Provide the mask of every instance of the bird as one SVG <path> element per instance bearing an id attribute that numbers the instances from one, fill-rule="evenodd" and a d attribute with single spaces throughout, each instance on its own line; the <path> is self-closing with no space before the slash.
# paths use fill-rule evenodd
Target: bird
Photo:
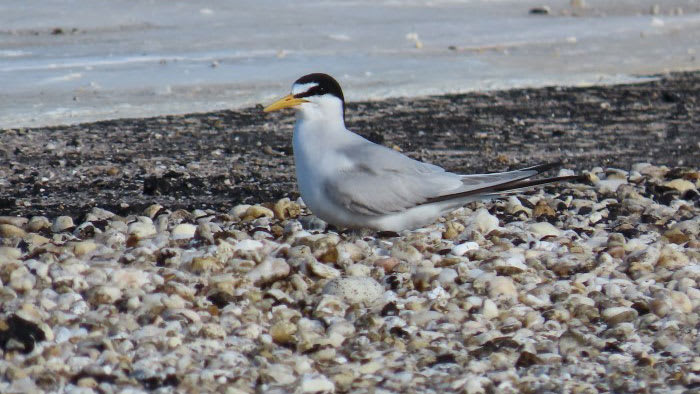
<path id="1" fill-rule="evenodd" d="M 439 166 L 413 159 L 395 150 L 372 142 L 345 128 L 345 99 L 340 85 L 332 76 L 322 73 L 312 73 L 299 78 L 292 85 L 290 94 L 264 108 L 264 113 L 290 108 L 297 110 L 292 140 L 297 185 L 303 201 L 313 214 L 326 222 L 341 228 L 356 229 L 366 228 L 379 231 L 397 232 L 414 229 L 432 223 L 442 216 L 473 201 L 491 199 L 512 191 L 552 182 L 576 180 L 578 176 L 564 176 L 531 180 L 534 175 L 561 166 L 560 162 L 542 164 L 507 172 L 464 175 L 450 172 Z"/>

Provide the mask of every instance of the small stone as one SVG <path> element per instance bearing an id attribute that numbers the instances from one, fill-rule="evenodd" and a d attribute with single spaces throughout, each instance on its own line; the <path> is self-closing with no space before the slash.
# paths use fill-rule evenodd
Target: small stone
<path id="1" fill-rule="evenodd" d="M 443 239 L 451 240 L 457 238 L 461 233 L 461 232 L 465 230 L 465 226 L 458 222 L 452 221 L 448 221 L 445 225 L 445 230 L 443 233 Z"/>
<path id="2" fill-rule="evenodd" d="M 301 379 L 300 388 L 301 393 L 330 393 L 335 392 L 335 384 L 325 376 L 316 374 L 304 374 Z"/>
<path id="3" fill-rule="evenodd" d="M 5 263 L 16 261 L 20 259 L 22 255 L 21 250 L 17 248 L 11 247 L 2 246 L 0 249 L 0 262 Z"/>
<path id="4" fill-rule="evenodd" d="M 541 6 L 539 7 L 535 7 L 530 9 L 529 13 L 533 15 L 549 15 L 551 12 L 551 8 L 548 6 Z"/>
<path id="5" fill-rule="evenodd" d="M 11 238 L 21 238 L 25 236 L 26 232 L 22 229 L 16 226 L 9 224 L 0 224 L 0 237 Z"/>
<path id="6" fill-rule="evenodd" d="M 638 317 L 638 313 L 635 309 L 628 307 L 624 307 L 613 307 L 607 308 L 603 311 L 601 315 L 604 320 L 610 325 L 616 325 L 623 322 L 627 322 L 632 321 Z"/>
<path id="7" fill-rule="evenodd" d="M 683 179 L 674 179 L 674 180 L 664 183 L 663 186 L 677 190 L 682 193 L 684 193 L 689 190 L 694 190 L 696 189 L 695 185 L 691 182 L 687 180 Z"/>
<path id="8" fill-rule="evenodd" d="M 261 217 L 266 217 L 270 218 L 274 217 L 274 212 L 268 208 L 264 207 L 260 205 L 249 206 L 242 218 L 243 221 L 251 221 L 257 219 Z"/>
<path id="9" fill-rule="evenodd" d="M 382 268 L 383 269 L 385 273 L 387 273 L 391 272 L 394 268 L 394 267 L 400 263 L 400 260 L 394 257 L 391 257 L 387 258 L 382 258 L 375 261 L 374 264 Z"/>
<path id="10" fill-rule="evenodd" d="M 264 369 L 260 371 L 263 378 L 268 379 L 277 384 L 282 385 L 288 385 L 293 383 L 296 381 L 296 377 L 292 368 L 289 366 L 282 364 L 271 364 Z M 225 394 L 245 394 L 246 391 L 241 390 L 234 393 L 227 390 Z"/>
<path id="11" fill-rule="evenodd" d="M 525 263 L 525 256 L 521 254 L 512 253 L 512 254 L 504 256 L 504 259 L 497 259 L 495 263 L 494 268 L 497 273 L 501 275 L 513 275 L 521 273 L 527 271 L 528 267 Z"/>
<path id="12" fill-rule="evenodd" d="M 55 219 L 53 224 L 51 228 L 52 232 L 58 233 L 69 230 L 75 227 L 73 221 L 73 219 L 69 216 L 60 216 Z"/>
<path id="13" fill-rule="evenodd" d="M 32 289 L 36 283 L 36 278 L 29 271 L 25 266 L 21 266 L 11 272 L 10 277 L 10 281 L 9 283 L 10 287 L 17 291 L 21 292 L 25 292 Z"/>
<path id="14" fill-rule="evenodd" d="M 556 237 L 560 235 L 561 231 L 548 222 L 539 222 L 529 225 L 529 230 L 536 234 L 541 238 L 552 236 Z"/>
<path id="15" fill-rule="evenodd" d="M 507 207 L 506 205 L 507 212 L 513 215 L 517 215 L 521 213 L 525 213 L 528 217 L 532 215 L 532 210 L 529 208 L 523 206 L 521 202 L 518 198 L 514 196 L 510 196 L 508 200 Z"/>
<path id="16" fill-rule="evenodd" d="M 670 343 L 669 345 L 664 348 L 664 351 L 669 353 L 673 356 L 679 356 L 683 354 L 691 353 L 691 351 L 688 347 L 681 343 Z"/>
<path id="17" fill-rule="evenodd" d="M 451 249 L 451 253 L 456 256 L 462 256 L 469 251 L 479 249 L 479 244 L 475 242 L 471 241 L 467 242 L 465 242 L 461 244 L 457 245 Z"/>
<path id="18" fill-rule="evenodd" d="M 681 313 L 687 314 L 693 312 L 693 305 L 691 301 L 688 296 L 684 293 L 677 291 L 672 291 L 670 295 L 671 303 L 672 307 L 676 310 Z"/>
<path id="19" fill-rule="evenodd" d="M 152 219 L 163 209 L 162 205 L 156 203 L 149 206 L 143 211 L 144 215 Z"/>
<path id="20" fill-rule="evenodd" d="M 533 211 L 533 216 L 540 219 L 544 218 L 545 219 L 551 219 L 556 217 L 556 211 L 550 207 L 544 199 L 538 201 Z"/>
<path id="21" fill-rule="evenodd" d="M 223 269 L 223 265 L 220 260 L 212 256 L 202 256 L 193 258 L 190 264 L 189 268 L 191 272 L 198 273 L 205 273 L 218 272 Z"/>
<path id="22" fill-rule="evenodd" d="M 197 230 L 197 226 L 187 223 L 181 223 L 174 227 L 171 232 L 171 239 L 176 240 L 189 239 L 193 238 Z"/>
<path id="23" fill-rule="evenodd" d="M 449 268 L 444 268 L 440 273 L 437 278 L 440 283 L 443 287 L 448 288 L 453 285 L 458 277 L 458 273 L 453 269 Z"/>
<path id="24" fill-rule="evenodd" d="M 595 182 L 595 185 L 598 189 L 601 194 L 613 194 L 617 191 L 620 186 L 628 183 L 626 179 L 612 178 L 614 179 L 608 179 L 602 180 Z"/>
<path id="25" fill-rule="evenodd" d="M 656 263 L 657 266 L 665 268 L 671 270 L 676 270 L 685 267 L 690 263 L 690 258 L 683 253 L 677 250 L 671 245 L 666 245 L 661 249 L 659 257 Z"/>
<path id="26" fill-rule="evenodd" d="M 120 288 L 115 286 L 101 285 L 94 288 L 90 291 L 89 299 L 91 303 L 99 305 L 100 304 L 113 304 L 122 297 L 122 292 Z"/>
<path id="27" fill-rule="evenodd" d="M 473 217 L 473 218 L 470 224 L 470 227 L 479 232 L 485 235 L 489 233 L 494 230 L 499 228 L 499 221 L 497 217 L 492 215 L 485 208 L 480 208 Z"/>
<path id="28" fill-rule="evenodd" d="M 391 250 L 391 256 L 395 258 L 400 260 L 405 261 L 411 264 L 416 264 L 420 262 L 423 258 L 422 254 L 412 245 L 406 242 L 398 241 L 393 246 Z"/>
<path id="29" fill-rule="evenodd" d="M 350 304 L 369 304 L 381 297 L 384 292 L 384 287 L 371 277 L 364 277 L 352 276 L 354 277 L 337 278 L 330 281 L 323 287 L 323 293 L 326 294 L 337 296 L 344 300 Z"/>
<path id="30" fill-rule="evenodd" d="M 214 323 L 208 323 L 203 325 L 202 332 L 206 338 L 219 339 L 226 337 L 226 331 L 221 325 Z"/>
<path id="31" fill-rule="evenodd" d="M 315 260 L 313 260 L 308 263 L 308 267 L 311 272 L 317 276 L 323 278 L 335 278 L 341 275 L 341 272 L 327 264 L 321 263 Z"/>
<path id="32" fill-rule="evenodd" d="M 499 311 L 497 306 L 492 300 L 487 298 L 483 302 L 482 311 L 483 317 L 489 320 L 493 319 L 499 316 Z"/>
<path id="33" fill-rule="evenodd" d="M 92 377 L 82 377 L 84 378 L 80 378 L 77 382 L 77 386 L 85 388 L 94 389 L 98 386 L 98 383 L 96 379 Z"/>
<path id="34" fill-rule="evenodd" d="M 251 206 L 252 205 L 246 204 L 240 204 L 235 206 L 229 211 L 229 215 L 230 215 L 236 218 L 241 218 L 245 215 L 247 211 Z"/>
<path id="35" fill-rule="evenodd" d="M 72 242 L 71 245 L 72 246 L 74 255 L 79 257 L 84 256 L 92 252 L 97 249 L 98 245 L 94 241 L 90 240 L 86 240 L 84 241 Z"/>
<path id="36" fill-rule="evenodd" d="M 97 221 L 106 220 L 112 218 L 116 216 L 114 213 L 98 207 L 94 207 L 91 212 L 87 214 L 84 221 L 94 222 Z"/>
<path id="37" fill-rule="evenodd" d="M 28 219 L 23 217 L 11 216 L 0 216 L 0 224 L 8 224 L 12 225 L 16 227 L 22 228 L 28 223 Z"/>
<path id="38" fill-rule="evenodd" d="M 517 290 L 511 278 L 503 276 L 497 276 L 489 282 L 489 296 L 494 299 L 502 297 L 513 299 L 517 298 Z"/>
<path id="39" fill-rule="evenodd" d="M 289 344 L 294 342 L 294 335 L 297 331 L 297 325 L 289 321 L 280 321 L 270 326 L 270 335 L 275 343 L 280 344 Z"/>
<path id="40" fill-rule="evenodd" d="M 128 234 L 138 239 L 144 239 L 149 238 L 157 234 L 156 228 L 150 218 L 142 216 L 138 218 L 138 221 L 133 222 L 128 225 Z"/>
<path id="41" fill-rule="evenodd" d="M 27 231 L 36 232 L 52 227 L 50 222 L 47 217 L 41 216 L 33 216 L 29 221 L 26 226 Z"/>
<path id="42" fill-rule="evenodd" d="M 273 207 L 273 211 L 276 218 L 280 220 L 284 220 L 298 217 L 301 212 L 301 206 L 297 203 L 292 201 L 288 198 L 282 198 L 275 203 Z"/>
<path id="43" fill-rule="evenodd" d="M 290 267 L 285 260 L 278 258 L 267 258 L 246 274 L 246 277 L 253 283 L 258 285 L 273 282 L 288 276 L 290 272 Z"/>
<path id="44" fill-rule="evenodd" d="M 136 269 L 125 268 L 116 270 L 111 274 L 111 283 L 116 286 L 118 286 L 123 289 L 127 288 L 134 289 L 138 289 L 142 288 L 145 284 L 149 283 L 149 278 L 145 275 L 143 271 Z"/>

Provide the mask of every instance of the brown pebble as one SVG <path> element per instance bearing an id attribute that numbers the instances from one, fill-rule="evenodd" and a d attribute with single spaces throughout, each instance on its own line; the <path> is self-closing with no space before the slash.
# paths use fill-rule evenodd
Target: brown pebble
<path id="1" fill-rule="evenodd" d="M 374 264 L 384 269 L 385 273 L 391 272 L 397 264 L 401 263 L 400 262 L 397 258 L 391 257 L 387 257 L 389 258 L 384 258 L 376 260 Z"/>
<path id="2" fill-rule="evenodd" d="M 541 218 L 546 219 L 550 219 L 556 217 L 556 212 L 547 204 L 545 200 L 541 200 L 537 202 L 537 203 L 534 209 L 533 214 L 534 217 L 539 219 Z"/>

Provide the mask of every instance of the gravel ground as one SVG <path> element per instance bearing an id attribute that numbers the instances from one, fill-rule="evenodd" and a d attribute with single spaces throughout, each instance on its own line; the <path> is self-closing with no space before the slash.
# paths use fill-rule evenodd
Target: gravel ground
<path id="1" fill-rule="evenodd" d="M 586 182 L 549 185 L 501 200 L 473 203 L 424 228 L 400 233 L 338 232 L 310 214 L 294 194 L 290 144 L 290 115 L 262 116 L 259 109 L 2 132 L 2 200 L 0 230 L 0 393 L 99 392 L 436 392 L 499 393 L 696 392 L 700 387 L 700 238 L 700 171 L 698 167 L 698 73 L 675 75 L 647 84 L 589 88 L 550 88 L 352 104 L 348 111 L 349 124 L 374 139 L 458 171 L 495 170 L 558 159 L 587 176 Z"/>

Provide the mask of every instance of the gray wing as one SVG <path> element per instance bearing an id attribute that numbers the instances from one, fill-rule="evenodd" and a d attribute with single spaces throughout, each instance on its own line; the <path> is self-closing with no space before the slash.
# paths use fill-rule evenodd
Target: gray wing
<path id="1" fill-rule="evenodd" d="M 460 175 L 448 172 L 438 166 L 417 161 L 385 147 L 367 142 L 348 147 L 340 152 L 352 165 L 340 172 L 338 176 L 325 182 L 323 186 L 327 197 L 347 209 L 358 214 L 373 216 L 399 212 L 422 204 L 460 199 L 475 195 L 493 196 L 513 186 L 520 185 L 520 181 L 529 178 L 557 165 L 558 163 L 541 165 L 514 171 L 488 174 Z"/>
<path id="2" fill-rule="evenodd" d="M 346 148 L 340 152 L 352 165 L 340 172 L 336 178 L 326 181 L 323 186 L 326 196 L 338 204 L 355 213 L 370 216 L 387 214 L 401 211 L 424 203 L 433 197 L 461 190 L 462 182 L 461 176 L 447 172 L 440 167 L 431 164 L 419 162 L 386 147 L 369 143 L 362 143 Z"/>

